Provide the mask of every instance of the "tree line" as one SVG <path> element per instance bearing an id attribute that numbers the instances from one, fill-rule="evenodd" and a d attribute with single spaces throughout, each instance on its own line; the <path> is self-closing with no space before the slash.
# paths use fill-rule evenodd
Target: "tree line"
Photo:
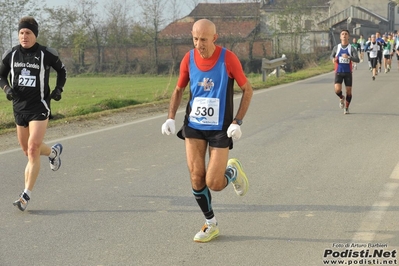
<path id="1" fill-rule="evenodd" d="M 145 73 L 156 74 L 177 70 L 179 56 L 174 39 L 164 39 L 159 37 L 160 31 L 169 23 L 181 18 L 182 8 L 193 10 L 201 0 L 120 0 L 107 1 L 102 7 L 97 0 L 71 0 L 67 6 L 49 7 L 37 0 L 0 0 L 0 7 L 0 50 L 1 54 L 18 43 L 17 32 L 19 19 L 27 15 L 35 17 L 39 24 L 39 35 L 37 41 L 41 44 L 60 50 L 61 58 L 66 55 L 65 61 L 69 74 L 92 73 L 105 73 L 109 72 L 117 74 Z M 312 5 L 315 0 L 280 0 L 281 11 L 276 13 L 276 28 L 270 27 L 269 37 L 261 36 L 261 39 L 276 36 L 282 32 L 281 28 L 285 27 L 287 32 L 291 34 L 290 41 L 295 42 L 304 31 L 302 24 L 305 13 L 303 7 Z M 246 68 L 251 72 L 259 68 L 260 60 L 252 55 L 254 44 L 262 34 L 258 27 L 252 36 L 245 40 L 249 43 L 247 63 L 254 66 Z M 243 40 L 236 36 L 219 39 L 228 49 L 233 49 L 235 45 Z M 132 57 L 132 48 L 145 49 L 147 57 L 140 62 Z M 261 24 L 259 11 L 251 18 Z M 170 56 L 170 61 L 166 62 L 161 60 L 160 54 Z M 236 0 L 236 2 L 245 2 L 260 3 L 260 0 Z M 227 2 L 232 2 L 232 0 L 219 0 L 220 3 Z M 192 45 L 191 39 L 186 41 L 188 46 Z M 299 47 L 294 42 L 291 47 Z"/>
<path id="2" fill-rule="evenodd" d="M 19 19 L 24 16 L 33 16 L 39 22 L 39 35 L 37 41 L 41 44 L 60 50 L 65 49 L 71 50 L 73 55 L 73 65 L 69 67 L 69 72 L 103 72 L 106 68 L 102 58 L 104 49 L 127 51 L 127 47 L 138 46 L 147 47 L 153 56 L 149 60 L 156 73 L 158 66 L 158 47 L 162 41 L 158 36 L 159 32 L 164 25 L 181 17 L 182 2 L 178 0 L 118 0 L 108 1 L 104 6 L 100 6 L 97 0 L 72 0 L 67 6 L 49 7 L 34 0 L 1 0 L 0 5 L 0 11 L 3 15 L 0 19 L 0 51 L 2 55 L 8 49 L 18 44 L 17 32 Z M 94 60 L 89 69 L 86 63 L 85 55 L 88 48 L 94 51 Z M 184 2 L 193 8 L 198 4 L 199 0 L 192 0 Z M 115 60 L 123 61 L 120 57 L 123 53 L 117 53 Z"/>

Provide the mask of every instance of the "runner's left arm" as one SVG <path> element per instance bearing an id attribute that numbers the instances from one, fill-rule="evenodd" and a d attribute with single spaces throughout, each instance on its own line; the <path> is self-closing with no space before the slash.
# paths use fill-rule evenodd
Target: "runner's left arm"
<path id="1" fill-rule="evenodd" d="M 49 54 L 51 62 L 51 67 L 57 72 L 56 85 L 55 87 L 57 88 L 61 88 L 63 91 L 64 84 L 65 86 L 67 76 L 67 72 L 65 66 L 61 60 L 60 59 L 57 51 L 54 49 L 47 47 L 47 52 L 49 52 Z"/>

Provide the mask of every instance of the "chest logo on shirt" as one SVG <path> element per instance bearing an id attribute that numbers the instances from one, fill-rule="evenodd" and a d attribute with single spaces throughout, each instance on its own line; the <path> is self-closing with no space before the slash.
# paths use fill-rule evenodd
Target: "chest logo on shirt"
<path id="1" fill-rule="evenodd" d="M 214 83 L 212 79 L 208 78 L 204 78 L 202 82 L 198 82 L 198 86 L 200 86 L 204 88 L 204 91 L 212 91 L 210 90 L 214 87 Z"/>
<path id="2" fill-rule="evenodd" d="M 21 62 L 14 62 L 14 68 L 27 68 L 40 69 L 40 68 L 39 64 L 33 63 L 34 64 L 27 62 L 29 63 Z"/>
<path id="3" fill-rule="evenodd" d="M 28 70 L 25 68 L 24 67 L 21 71 L 21 76 L 30 76 L 30 70 Z"/>

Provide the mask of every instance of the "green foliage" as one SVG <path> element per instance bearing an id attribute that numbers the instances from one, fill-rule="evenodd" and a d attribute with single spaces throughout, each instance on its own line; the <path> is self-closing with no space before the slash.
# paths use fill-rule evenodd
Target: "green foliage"
<path id="1" fill-rule="evenodd" d="M 57 102 L 51 101 L 52 114 L 55 118 L 53 123 L 63 119 L 72 119 L 77 117 L 109 110 L 113 110 L 131 106 L 166 100 L 170 98 L 172 92 L 177 81 L 177 76 L 111 76 L 111 77 L 95 75 L 87 75 L 72 78 L 68 78 L 62 97 L 61 101 Z M 7 128 L 14 128 L 14 118 L 12 112 L 12 103 L 8 102 L 2 92 L 0 95 L 0 132 Z M 51 77 L 50 84 L 55 84 L 55 78 Z"/>
<path id="2" fill-rule="evenodd" d="M 304 55 L 301 55 L 297 53 L 286 53 L 287 59 L 285 67 L 285 70 L 288 72 L 295 72 L 304 68 L 306 62 L 305 61 L 309 55 L 308 54 Z"/>

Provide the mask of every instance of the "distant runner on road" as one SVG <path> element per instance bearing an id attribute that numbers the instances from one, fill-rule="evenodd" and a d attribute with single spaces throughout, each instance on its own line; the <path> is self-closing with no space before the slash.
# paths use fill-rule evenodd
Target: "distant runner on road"
<path id="1" fill-rule="evenodd" d="M 332 51 L 331 56 L 332 61 L 335 65 L 335 77 L 334 86 L 336 95 L 340 98 L 339 107 L 344 110 L 344 114 L 349 114 L 349 106 L 351 102 L 352 98 L 352 84 L 353 80 L 352 75 L 352 62 L 357 63 L 360 61 L 358 56 L 357 49 L 349 44 L 349 30 L 341 30 L 340 37 L 341 43 L 335 46 Z M 342 85 L 343 81 L 345 83 L 346 91 L 346 98 L 342 92 Z"/>

